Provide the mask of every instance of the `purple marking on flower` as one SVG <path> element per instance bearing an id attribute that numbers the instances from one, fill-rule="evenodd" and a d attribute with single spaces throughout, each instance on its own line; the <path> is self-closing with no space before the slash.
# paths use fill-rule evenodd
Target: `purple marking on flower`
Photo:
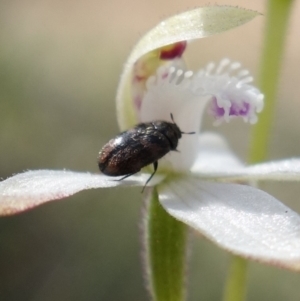
<path id="1" fill-rule="evenodd" d="M 215 118 L 222 117 L 224 116 L 225 112 L 224 108 L 219 107 L 217 104 L 217 102 L 216 97 L 213 97 L 210 104 L 209 110 L 208 110 L 210 115 L 214 116 Z"/>
<path id="2" fill-rule="evenodd" d="M 246 102 L 243 102 L 239 103 L 233 102 L 230 108 L 229 115 L 240 116 L 247 116 L 249 112 L 250 106 L 250 104 Z"/>
<path id="3" fill-rule="evenodd" d="M 239 103 L 237 102 L 232 101 L 231 104 L 229 111 L 229 116 L 239 116 L 243 117 L 248 115 L 250 111 L 250 104 L 247 102 L 243 101 Z M 225 113 L 225 109 L 222 107 L 218 106 L 217 100 L 214 96 L 210 103 L 209 113 L 216 118 L 220 118 L 224 117 Z"/>
<path id="4" fill-rule="evenodd" d="M 241 65 L 237 62 L 231 62 L 227 59 L 222 59 L 218 65 L 214 63 L 209 63 L 205 68 L 198 71 L 191 79 L 192 83 L 191 88 L 196 95 L 210 97 L 209 114 L 215 117 L 216 121 L 214 124 L 218 125 L 225 121 L 228 122 L 234 117 L 242 117 L 243 120 L 252 124 L 257 122 L 257 113 L 261 112 L 263 108 L 263 102 L 264 96 L 255 86 L 251 85 L 253 78 L 246 69 L 241 69 Z"/>

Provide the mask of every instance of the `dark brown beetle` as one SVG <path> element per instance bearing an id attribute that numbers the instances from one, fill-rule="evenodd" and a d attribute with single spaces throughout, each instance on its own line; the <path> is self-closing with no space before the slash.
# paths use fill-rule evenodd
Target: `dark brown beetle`
<path id="1" fill-rule="evenodd" d="M 194 132 L 186 133 L 182 132 L 174 121 L 172 113 L 171 115 L 172 123 L 160 120 L 147 123 L 140 123 L 130 130 L 124 131 L 104 145 L 99 154 L 98 161 L 98 166 L 102 173 L 109 176 L 125 176 L 120 179 L 120 181 L 138 172 L 144 167 L 153 163 L 154 171 L 146 182 L 143 191 L 147 184 L 153 177 L 157 170 L 158 164 L 158 160 L 171 151 L 177 151 L 178 140 L 181 138 L 182 134 L 194 134 Z"/>

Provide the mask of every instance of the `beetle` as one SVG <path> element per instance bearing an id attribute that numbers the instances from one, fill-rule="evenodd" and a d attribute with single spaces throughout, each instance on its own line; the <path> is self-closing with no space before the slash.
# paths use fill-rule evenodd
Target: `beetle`
<path id="1" fill-rule="evenodd" d="M 144 167 L 150 164 L 153 164 L 154 170 L 144 185 L 142 192 L 157 171 L 158 165 L 158 160 L 171 151 L 177 151 L 178 140 L 181 138 L 182 134 L 195 134 L 195 132 L 190 132 L 188 133 L 182 132 L 175 122 L 171 112 L 170 117 L 173 123 L 161 120 L 145 123 L 140 123 L 131 129 L 128 130 L 121 133 L 104 145 L 100 152 L 99 151 L 98 163 L 99 168 L 102 173 L 109 176 L 125 176 L 118 180 L 120 181 L 131 176 L 138 172 Z"/>

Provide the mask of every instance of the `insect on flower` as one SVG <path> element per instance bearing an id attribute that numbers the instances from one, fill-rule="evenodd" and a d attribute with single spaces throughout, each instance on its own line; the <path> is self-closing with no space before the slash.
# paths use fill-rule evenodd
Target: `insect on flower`
<path id="1" fill-rule="evenodd" d="M 158 167 L 158 160 L 171 151 L 177 151 L 178 140 L 181 138 L 182 134 L 195 134 L 195 132 L 190 132 L 188 133 L 182 132 L 175 122 L 172 114 L 170 114 L 172 122 L 170 122 L 159 120 L 147 123 L 142 123 L 138 124 L 133 128 L 123 132 L 105 144 L 99 154 L 98 161 L 98 166 L 102 173 L 109 176 L 125 176 L 120 179 L 120 181 L 138 172 L 144 167 L 153 163 L 154 171 L 144 185 L 143 191 L 156 172 Z"/>

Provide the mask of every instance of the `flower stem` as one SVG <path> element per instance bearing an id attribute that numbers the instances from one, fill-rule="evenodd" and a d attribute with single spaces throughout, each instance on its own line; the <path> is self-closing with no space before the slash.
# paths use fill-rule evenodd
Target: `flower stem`
<path id="1" fill-rule="evenodd" d="M 225 288 L 224 297 L 223 301 L 240 301 L 245 299 L 246 295 L 247 272 L 247 260 L 237 256 L 233 256 L 231 265 L 228 276 L 227 281 Z"/>
<path id="2" fill-rule="evenodd" d="M 265 107 L 262 113 L 260 114 L 258 123 L 252 128 L 252 140 L 250 146 L 250 153 L 249 158 L 252 163 L 263 161 L 267 158 L 268 146 L 272 123 L 276 101 L 277 86 L 279 81 L 279 76 L 281 64 L 281 60 L 283 56 L 284 49 L 284 45 L 291 7 L 294 0 L 269 0 L 268 2 L 266 26 L 261 64 L 259 81 L 261 90 L 265 95 Z"/>
<path id="3" fill-rule="evenodd" d="M 185 298 L 185 289 L 184 291 L 185 277 L 186 245 L 187 239 L 187 230 L 185 225 L 175 219 L 167 213 L 159 203 L 157 191 L 154 188 L 148 207 L 146 219 L 146 256 L 147 280 L 153 300 L 158 301 L 183 301 Z"/>

